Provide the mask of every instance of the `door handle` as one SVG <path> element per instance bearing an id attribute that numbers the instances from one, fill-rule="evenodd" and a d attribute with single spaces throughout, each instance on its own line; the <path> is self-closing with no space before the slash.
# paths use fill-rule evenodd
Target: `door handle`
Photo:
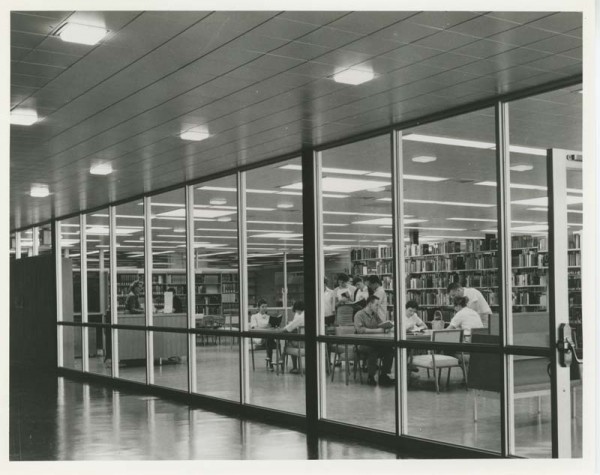
<path id="1" fill-rule="evenodd" d="M 559 363 L 561 367 L 569 367 L 574 359 L 577 364 L 582 364 L 582 361 L 577 356 L 575 349 L 575 345 L 572 338 L 572 330 L 569 324 L 564 323 L 559 326 L 558 333 L 558 340 L 556 344 L 559 355 Z"/>

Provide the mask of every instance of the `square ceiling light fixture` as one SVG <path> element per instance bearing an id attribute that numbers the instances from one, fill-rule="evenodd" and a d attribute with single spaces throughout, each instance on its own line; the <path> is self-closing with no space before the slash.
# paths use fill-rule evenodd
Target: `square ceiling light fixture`
<path id="1" fill-rule="evenodd" d="M 97 163 L 99 164 L 92 165 L 90 169 L 90 174 L 95 175 L 107 175 L 113 172 L 112 165 L 109 163 Z"/>
<path id="2" fill-rule="evenodd" d="M 41 198 L 49 196 L 50 192 L 49 193 L 49 188 L 47 184 L 32 184 L 31 188 L 30 189 L 30 196 L 33 197 L 39 197 Z"/>
<path id="3" fill-rule="evenodd" d="M 62 41 L 90 45 L 94 45 L 104 38 L 108 32 L 105 28 L 96 26 L 86 25 L 74 23 L 66 23 L 57 31 L 56 35 L 60 37 Z"/>
<path id="4" fill-rule="evenodd" d="M 322 179 L 322 190 L 329 192 L 342 192 L 349 193 L 381 187 L 390 186 L 389 182 L 361 179 L 353 179 L 333 177 L 326 177 Z M 285 189 L 289 189 L 302 190 L 302 182 L 298 182 L 293 184 L 282 186 Z"/>
<path id="5" fill-rule="evenodd" d="M 36 111 L 32 109 L 16 109 L 11 111 L 10 119 L 10 123 L 14 125 L 20 125 L 29 126 L 37 122 L 39 119 Z"/>
<path id="6" fill-rule="evenodd" d="M 206 139 L 210 137 L 208 130 L 205 126 L 198 126 L 189 129 L 180 133 L 180 138 L 184 140 L 191 141 L 201 141 Z"/>
<path id="7" fill-rule="evenodd" d="M 333 76 L 334 81 L 338 83 L 348 84 L 353 85 L 358 85 L 369 81 L 374 79 L 375 75 L 372 70 L 366 69 L 361 69 L 347 68 L 349 69 L 341 70 L 337 71 Z"/>

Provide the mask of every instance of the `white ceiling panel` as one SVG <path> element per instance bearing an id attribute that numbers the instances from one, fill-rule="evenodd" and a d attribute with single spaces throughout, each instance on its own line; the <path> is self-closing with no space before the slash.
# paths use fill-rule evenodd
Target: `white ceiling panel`
<path id="1" fill-rule="evenodd" d="M 158 189 L 280 155 L 298 152 L 303 145 L 316 146 L 493 96 L 581 73 L 581 14 L 477 12 L 53 12 L 13 12 L 11 19 L 11 108 L 34 107 L 43 119 L 31 127 L 11 126 L 11 226 L 16 227 Z M 581 113 L 572 102 L 582 98 L 571 92 L 535 102 L 514 120 L 542 144 L 563 140 L 575 149 L 580 142 L 569 139 Z M 51 34 L 66 20 L 106 27 L 110 32 L 96 47 L 65 43 Z M 376 79 L 357 86 L 337 83 L 331 78 L 338 68 L 372 68 Z M 457 122 L 461 127 L 446 124 L 432 133 L 457 137 L 469 127 L 467 138 L 477 136 L 478 122 Z M 212 135 L 201 143 L 180 140 L 181 130 L 204 124 Z M 27 194 L 32 182 L 48 182 L 53 195 L 47 200 L 30 198 Z M 109 177 L 92 177 L 87 169 L 98 160 L 111 162 L 114 172 Z M 530 122 L 544 124 L 545 134 L 525 125 Z M 431 144 L 412 144 L 415 150 L 431 150 Z M 455 173 L 476 173 L 459 167 Z M 450 155 L 447 166 L 457 166 Z M 491 190 L 475 190 L 483 195 Z"/>

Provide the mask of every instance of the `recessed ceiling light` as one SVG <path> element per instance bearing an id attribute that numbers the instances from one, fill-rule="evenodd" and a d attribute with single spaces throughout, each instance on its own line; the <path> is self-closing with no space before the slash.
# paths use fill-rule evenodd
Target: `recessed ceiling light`
<path id="1" fill-rule="evenodd" d="M 38 116 L 36 111 L 32 109 L 16 109 L 11 111 L 10 118 L 10 123 L 14 125 L 19 125 L 30 126 L 38 121 Z"/>
<path id="2" fill-rule="evenodd" d="M 493 204 L 487 204 L 468 202 L 458 202 L 444 201 L 430 200 L 408 199 L 404 199 L 405 203 L 430 204 L 445 205 L 454 206 L 477 207 L 491 207 L 496 206 Z"/>
<path id="3" fill-rule="evenodd" d="M 98 164 L 93 165 L 90 169 L 90 174 L 97 175 L 107 175 L 113 172 L 112 165 L 109 163 L 100 163 Z"/>
<path id="4" fill-rule="evenodd" d="M 379 218 L 361 221 L 355 221 L 351 223 L 353 224 L 377 225 L 392 225 L 393 223 L 391 216 L 386 218 Z M 428 220 L 418 219 L 405 219 L 404 222 L 406 224 L 411 224 L 425 222 Z"/>
<path id="5" fill-rule="evenodd" d="M 108 31 L 101 27 L 71 23 L 67 23 L 57 33 L 62 40 L 66 42 L 71 42 L 89 45 L 93 45 L 99 42 L 103 38 L 104 38 Z"/>
<path id="6" fill-rule="evenodd" d="M 403 140 L 422 142 L 429 143 L 472 148 L 495 150 L 495 143 L 469 140 L 447 137 L 433 136 L 418 134 L 408 134 L 403 136 Z M 546 149 L 527 147 L 516 145 L 510 145 L 509 148 L 510 152 L 542 156 L 546 156 Z"/>
<path id="7" fill-rule="evenodd" d="M 201 141 L 206 139 L 210 137 L 210 134 L 205 126 L 200 126 L 192 128 L 180 133 L 180 138 L 184 140 L 193 141 Z"/>
<path id="8" fill-rule="evenodd" d="M 284 239 L 298 238 L 304 236 L 301 234 L 295 233 L 273 232 L 274 233 L 257 234 L 249 237 L 256 238 L 275 238 Z"/>
<path id="9" fill-rule="evenodd" d="M 218 217 L 217 220 L 219 222 L 229 222 L 233 219 L 229 216 L 221 216 L 223 217 Z"/>
<path id="10" fill-rule="evenodd" d="M 284 202 L 277 204 L 277 208 L 284 209 L 288 209 L 293 208 L 293 203 L 287 202 Z"/>
<path id="11" fill-rule="evenodd" d="M 518 172 L 530 171 L 531 170 L 534 168 L 532 165 L 520 164 L 522 165 L 515 165 L 510 167 L 510 170 Z"/>
<path id="12" fill-rule="evenodd" d="M 432 162 L 437 160 L 437 157 L 433 156 L 417 156 L 410 159 L 414 162 L 421 163 L 427 163 Z"/>
<path id="13" fill-rule="evenodd" d="M 30 196 L 35 197 L 45 197 L 49 196 L 49 189 L 48 185 L 44 184 L 33 184 L 31 187 L 30 192 Z"/>
<path id="14" fill-rule="evenodd" d="M 345 70 L 337 72 L 333 75 L 334 82 L 354 85 L 358 85 L 369 81 L 373 79 L 375 75 L 372 70 L 354 69 L 350 68 Z"/>
<path id="15" fill-rule="evenodd" d="M 212 205 L 225 205 L 227 202 L 228 201 L 224 198 L 216 197 L 218 198 L 214 198 L 210 199 L 209 203 Z"/>
<path id="16" fill-rule="evenodd" d="M 173 232 L 180 233 L 185 233 L 185 228 L 183 227 L 175 227 L 174 229 L 173 227 Z"/>

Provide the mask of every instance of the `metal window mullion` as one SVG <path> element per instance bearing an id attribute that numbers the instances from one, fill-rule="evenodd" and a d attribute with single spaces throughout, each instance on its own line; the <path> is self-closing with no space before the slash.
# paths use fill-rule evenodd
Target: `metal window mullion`
<path id="1" fill-rule="evenodd" d="M 86 226 L 86 215 L 81 213 L 79 222 L 80 226 L 80 266 L 81 298 L 81 323 L 88 323 L 88 299 L 87 276 L 87 257 Z M 89 362 L 88 358 L 89 352 L 89 337 L 88 339 L 89 329 L 85 326 L 81 327 L 82 341 L 82 369 L 85 373 L 89 371 Z"/>
<path id="2" fill-rule="evenodd" d="M 497 196 L 498 234 L 500 238 L 498 244 L 500 280 L 505 285 L 497 287 L 500 293 L 499 338 L 502 349 L 512 343 L 512 305 L 511 270 L 511 208 L 510 201 L 509 108 L 508 103 L 498 102 L 495 109 L 496 149 Z M 515 443 L 514 418 L 514 400 L 511 396 L 514 392 L 513 359 L 511 355 L 503 354 L 503 373 L 502 377 L 503 385 L 500 398 L 501 434 L 501 456 L 513 455 Z"/>
<path id="3" fill-rule="evenodd" d="M 392 185 L 392 205 L 394 250 L 393 254 L 395 271 L 394 280 L 394 307 L 396 311 L 394 316 L 395 332 L 396 341 L 406 338 L 406 333 L 401 316 L 406 289 L 405 280 L 404 238 L 403 175 L 402 131 L 394 131 L 390 136 L 391 146 Z M 403 376 L 408 366 L 406 349 L 397 348 L 396 352 L 398 364 L 396 366 L 396 396 L 395 400 L 396 428 L 396 435 L 404 434 L 408 431 L 407 418 L 407 401 L 408 391 L 406 382 L 407 378 Z"/>
<path id="4" fill-rule="evenodd" d="M 112 376 L 116 378 L 119 374 L 118 339 L 117 335 L 118 331 L 111 326 L 118 323 L 118 301 L 117 284 L 118 280 L 117 271 L 117 263 L 116 240 L 117 231 L 116 218 L 116 210 L 115 206 L 109 206 L 109 262 L 110 276 L 112 283 L 110 286 L 110 297 L 111 351 L 111 364 Z"/>
<path id="5" fill-rule="evenodd" d="M 15 234 L 15 258 L 20 260 L 22 251 L 21 246 L 21 233 L 22 232 L 18 231 Z"/>
<path id="6" fill-rule="evenodd" d="M 323 243 L 323 214 L 322 191 L 322 162 L 323 158 L 321 152 L 314 152 L 314 220 L 316 232 L 315 235 L 315 253 L 314 251 L 317 281 L 316 283 L 317 297 L 317 315 L 321 317 L 317 319 L 318 324 L 317 331 L 317 335 L 325 335 L 324 306 L 323 298 L 325 290 L 324 282 L 325 274 L 325 265 Z M 319 367 L 320 369 L 318 383 L 319 418 L 323 419 L 327 417 L 327 377 L 325 365 L 330 363 L 326 361 L 327 353 L 322 351 L 323 345 L 317 344 L 317 354 L 320 362 Z M 305 249 L 305 256 L 309 255 Z"/>
<path id="7" fill-rule="evenodd" d="M 55 272 L 56 284 L 56 302 L 57 322 L 63 321 L 63 290 L 62 267 L 61 240 L 60 230 L 61 228 L 60 222 L 55 222 L 54 233 Z M 64 363 L 63 338 L 63 326 L 58 324 L 57 333 L 57 366 L 62 367 Z M 16 235 L 18 241 L 19 231 Z"/>
<path id="8" fill-rule="evenodd" d="M 32 228 L 32 252 L 33 256 L 38 256 L 39 254 L 39 228 L 36 226 Z"/>
<path id="9" fill-rule="evenodd" d="M 248 278 L 247 255 L 247 229 L 246 196 L 246 172 L 238 172 L 237 175 L 238 241 L 239 292 L 240 290 L 239 303 L 239 312 L 240 318 L 239 323 L 241 331 L 248 331 L 248 325 L 247 319 L 248 311 Z M 248 357 L 248 345 L 252 344 L 250 339 L 240 337 L 239 342 L 240 374 L 240 400 L 242 404 L 249 402 L 250 392 L 249 380 L 250 376 L 250 367 Z"/>
<path id="10" fill-rule="evenodd" d="M 151 227 L 152 223 L 151 204 L 151 197 L 147 196 L 144 199 L 144 266 L 145 308 L 146 326 L 153 326 L 153 310 L 152 287 L 153 268 L 152 251 L 152 236 Z M 154 362 L 153 339 L 153 331 L 146 331 L 146 380 L 147 384 L 154 384 L 154 379 L 153 362 Z"/>
<path id="11" fill-rule="evenodd" d="M 187 284 L 187 301 L 188 323 L 188 329 L 195 328 L 195 299 L 196 295 L 195 286 L 194 235 L 195 231 L 194 226 L 194 186 L 188 186 L 185 188 L 186 224 L 186 262 Z M 196 361 L 196 335 L 193 333 L 188 333 L 188 386 L 189 392 L 197 392 Z"/>

